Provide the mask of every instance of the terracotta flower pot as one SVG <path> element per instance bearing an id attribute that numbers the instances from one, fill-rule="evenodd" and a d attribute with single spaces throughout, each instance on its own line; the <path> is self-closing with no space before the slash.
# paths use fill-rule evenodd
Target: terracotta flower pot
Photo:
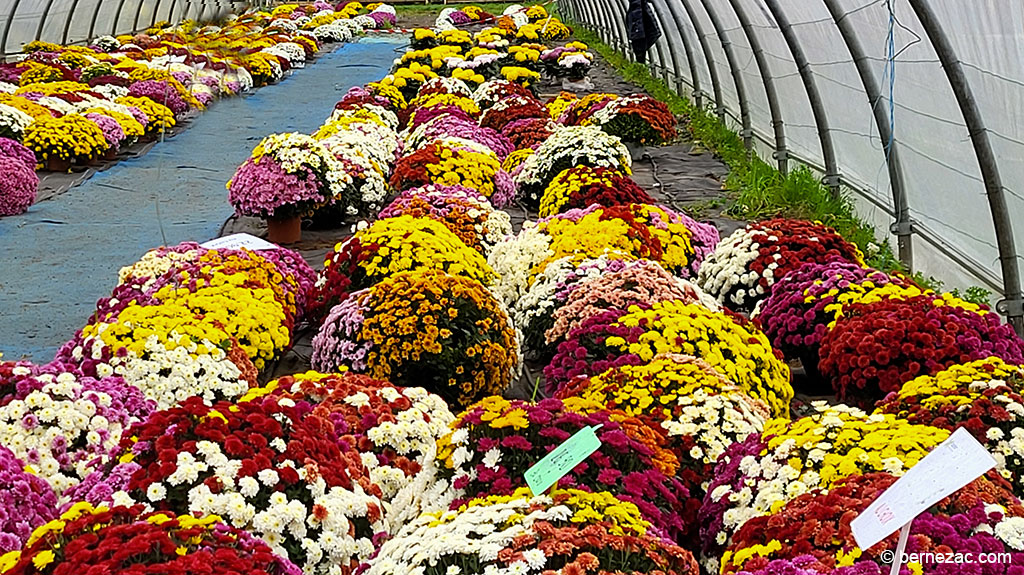
<path id="1" fill-rule="evenodd" d="M 46 162 L 46 167 L 47 171 L 65 173 L 69 171 L 71 166 L 71 161 L 53 157 L 49 157 Z"/>
<path id="2" fill-rule="evenodd" d="M 282 219 L 267 219 L 268 237 L 268 241 L 278 244 L 292 244 L 301 241 L 301 218 L 297 217 Z"/>
<path id="3" fill-rule="evenodd" d="M 112 161 L 116 159 L 119 151 L 115 148 L 110 148 L 106 150 L 103 156 L 103 160 Z"/>

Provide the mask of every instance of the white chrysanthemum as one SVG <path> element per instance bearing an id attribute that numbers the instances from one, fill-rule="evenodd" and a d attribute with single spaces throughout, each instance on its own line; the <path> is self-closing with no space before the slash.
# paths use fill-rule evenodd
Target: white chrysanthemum
<path id="1" fill-rule="evenodd" d="M 142 355 L 130 350 L 124 357 L 115 356 L 97 365 L 97 371 L 111 369 L 113 373 L 124 378 L 127 383 L 140 389 L 147 398 L 156 401 L 158 409 L 166 409 L 174 406 L 192 396 L 201 396 L 208 402 L 224 399 L 233 399 L 245 394 L 250 384 L 242 378 L 242 373 L 217 344 L 206 340 L 198 342 L 176 331 L 171 331 L 167 336 L 167 340 L 176 346 L 170 349 L 155 336 L 147 337 Z M 98 324 L 96 337 L 86 340 L 84 350 L 94 358 L 101 357 L 105 345 L 101 335 L 109 328 L 109 324 Z M 207 353 L 197 353 L 200 345 L 206 347 Z"/>
<path id="2" fill-rule="evenodd" d="M 628 150 L 618 137 L 609 135 L 596 126 L 570 126 L 559 128 L 537 148 L 536 153 L 529 156 L 524 162 L 521 171 L 514 177 L 517 186 L 530 188 L 528 199 L 539 202 L 542 191 L 557 174 L 555 167 L 561 169 L 566 163 L 570 166 L 583 165 L 612 168 L 628 173 L 631 167 L 631 157 Z"/>
<path id="3" fill-rule="evenodd" d="M 282 42 L 270 47 L 264 48 L 261 52 L 286 59 L 293 68 L 304 68 L 306 59 L 306 52 L 299 44 L 291 42 Z"/>
<path id="4" fill-rule="evenodd" d="M 24 132 L 26 128 L 34 122 L 34 119 L 29 115 L 16 108 L 4 104 L 0 104 L 0 129 L 12 132 L 13 135 L 19 138 Z"/>
<path id="5" fill-rule="evenodd" d="M 30 392 L 22 399 L 13 399 L 0 408 L 0 442 L 26 463 L 32 472 L 46 479 L 59 496 L 95 469 L 91 464 L 106 462 L 116 450 L 125 426 L 131 423 L 130 414 L 110 413 L 110 418 L 97 414 L 98 410 L 108 408 L 114 403 L 107 393 L 83 387 L 72 373 L 63 373 L 59 375 L 43 374 L 34 377 L 42 387 Z"/>
<path id="6" fill-rule="evenodd" d="M 527 222 L 516 236 L 505 242 L 495 245 L 488 257 L 488 263 L 500 277 L 500 281 L 492 289 L 493 294 L 510 308 L 514 308 L 518 300 L 523 297 L 534 279 L 531 272 L 534 267 L 554 253 L 550 248 L 551 238 L 532 222 Z"/>

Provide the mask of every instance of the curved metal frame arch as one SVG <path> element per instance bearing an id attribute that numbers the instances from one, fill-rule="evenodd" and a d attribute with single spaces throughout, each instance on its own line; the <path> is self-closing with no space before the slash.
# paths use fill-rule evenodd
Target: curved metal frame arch
<path id="1" fill-rule="evenodd" d="M 38 22 L 35 36 L 35 40 L 37 41 L 41 40 L 44 27 L 48 18 L 49 12 L 53 5 L 54 0 L 47 0 L 47 3 L 40 17 Z"/>
<path id="2" fill-rule="evenodd" d="M 141 15 L 142 10 L 147 0 L 139 0 L 132 26 L 132 32 L 137 32 L 139 29 L 139 22 Z"/>
<path id="3" fill-rule="evenodd" d="M 911 237 L 913 230 L 905 189 L 902 166 L 899 158 L 897 141 L 892 137 L 889 121 L 883 108 L 880 104 L 882 98 L 880 88 L 855 31 L 836 0 L 822 0 L 836 25 L 856 67 L 873 114 L 885 155 L 893 198 L 893 204 L 896 220 L 889 231 L 897 236 L 899 260 L 909 269 L 913 269 L 913 258 Z"/>
<path id="4" fill-rule="evenodd" d="M 763 0 L 778 26 L 796 66 L 805 90 L 815 123 L 825 167 L 825 175 L 824 182 L 834 196 L 839 194 L 839 186 L 841 175 L 838 165 L 827 114 L 812 71 L 797 37 L 791 26 L 787 16 L 777 0 Z"/>
<path id="5" fill-rule="evenodd" d="M 628 59 L 632 59 L 631 53 L 622 42 L 622 37 L 618 20 L 614 12 L 612 4 L 616 0 L 601 0 L 600 4 L 602 8 L 602 13 L 607 22 L 610 41 L 615 49 L 624 53 Z"/>
<path id="6" fill-rule="evenodd" d="M 179 8 L 179 0 L 172 0 L 170 9 L 169 10 L 169 21 L 175 23 L 179 23 L 184 20 L 184 14 L 181 9 L 183 6 Z"/>
<path id="7" fill-rule="evenodd" d="M 616 46 L 623 52 L 628 54 L 631 60 L 633 60 L 632 54 L 628 37 L 628 28 L 625 21 L 625 9 L 622 3 L 626 0 L 610 0 L 605 5 L 612 21 L 616 42 Z"/>
<path id="8" fill-rule="evenodd" d="M 124 5 L 126 0 L 119 0 L 118 6 L 111 24 L 111 35 L 115 35 L 117 32 L 117 27 Z"/>
<path id="9" fill-rule="evenodd" d="M 753 135 L 751 124 L 749 105 L 744 84 L 739 67 L 732 49 L 732 44 L 724 30 L 720 19 L 712 6 L 710 0 L 700 0 L 720 41 L 727 60 L 734 83 L 739 101 L 742 130 L 741 135 L 743 139 L 745 148 L 749 151 L 752 149 Z"/>
<path id="10" fill-rule="evenodd" d="M 668 82 L 671 71 L 668 65 L 666 52 L 671 53 L 671 47 L 668 43 L 666 30 L 662 16 L 655 3 L 651 0 L 649 4 L 652 8 L 656 23 L 662 33 L 659 39 L 651 48 L 653 55 L 657 57 L 658 64 L 654 64 L 654 58 L 647 58 L 647 64 L 648 68 L 656 72 L 660 71 L 661 80 Z M 673 67 L 676 62 L 673 61 Z"/>
<path id="11" fill-rule="evenodd" d="M 156 5 L 154 5 L 152 22 L 150 24 L 151 28 L 158 21 L 160 8 L 163 3 L 163 0 L 156 0 Z"/>
<path id="12" fill-rule="evenodd" d="M 683 46 L 687 62 L 691 77 L 692 94 L 695 104 L 699 108 L 703 108 L 703 92 L 701 88 L 701 81 L 697 67 L 692 45 L 688 36 L 685 32 L 681 18 L 675 8 L 676 3 L 670 0 L 659 0 L 665 3 L 675 25 L 676 30 Z M 683 93 L 681 78 L 677 83 L 677 90 L 681 93 Z"/>
<path id="13" fill-rule="evenodd" d="M 0 52 L 6 53 L 7 45 L 9 37 L 9 33 L 15 18 L 21 0 L 15 0 L 9 12 L 9 16 L 2 35 L 0 38 Z"/>
<path id="14" fill-rule="evenodd" d="M 591 11 L 599 27 L 598 31 L 599 35 L 606 44 L 612 45 L 617 49 L 614 45 L 612 33 L 612 29 L 609 25 L 606 16 L 606 10 L 604 4 L 604 0 L 600 0 L 590 4 Z M 585 7 L 588 4 L 584 3 Z"/>
<path id="15" fill-rule="evenodd" d="M 681 94 L 686 92 L 682 89 L 685 84 L 683 72 L 684 67 L 680 59 L 679 50 L 673 48 L 675 37 L 681 37 L 678 26 L 675 27 L 674 38 L 670 38 L 669 28 L 663 24 L 666 20 L 661 14 L 661 9 L 658 0 L 650 0 L 652 6 L 654 10 L 659 16 L 659 23 L 662 27 L 663 37 L 670 57 L 672 62 L 672 69 L 668 72 L 673 78 L 677 91 Z M 668 77 L 665 77 L 666 82 L 670 81 Z M 681 38 L 679 43 L 682 43 Z"/>
<path id="16" fill-rule="evenodd" d="M 599 10 L 597 2 L 580 2 L 581 10 L 590 21 L 594 22 L 594 26 L 597 34 L 605 43 L 610 44 L 609 31 L 604 22 L 603 11 Z"/>
<path id="17" fill-rule="evenodd" d="M 568 13 L 573 21 L 578 22 L 580 21 L 579 16 L 579 8 L 575 0 L 569 0 L 566 5 L 569 9 Z"/>
<path id="18" fill-rule="evenodd" d="M 91 18 L 90 23 L 88 35 L 88 39 L 92 40 L 95 36 L 95 28 L 98 18 L 99 13 L 103 5 L 103 0 L 98 0 L 95 9 Z"/>
<path id="19" fill-rule="evenodd" d="M 571 1 L 564 1 L 555 3 L 556 4 L 560 13 L 561 13 L 563 21 L 570 21 L 574 22 L 577 21 L 574 11 L 575 7 Z"/>
<path id="20" fill-rule="evenodd" d="M 788 172 L 788 160 L 789 156 L 785 136 L 784 122 L 771 71 L 766 59 L 760 42 L 748 16 L 742 5 L 740 0 L 729 0 L 746 37 L 762 80 L 770 112 L 775 144 L 775 150 L 772 156 L 777 160 L 779 172 L 785 176 Z"/>
<path id="21" fill-rule="evenodd" d="M 706 36 L 693 8 L 690 0 L 682 0 L 682 4 L 689 20 L 695 31 L 703 52 L 712 82 L 712 87 L 716 108 L 715 112 L 721 121 L 725 121 L 726 109 L 722 93 L 720 78 L 718 74 L 718 70 L 715 64 L 715 60 Z"/>
<path id="22" fill-rule="evenodd" d="M 569 0 L 567 6 L 571 7 L 569 12 L 573 21 L 578 23 L 581 22 L 581 14 L 579 5 L 577 4 L 577 0 Z"/>
<path id="23" fill-rule="evenodd" d="M 997 303 L 997 311 L 1006 315 L 1009 322 L 1019 334 L 1024 333 L 1024 298 L 1022 294 L 1015 240 L 998 164 L 981 114 L 969 83 L 964 74 L 960 61 L 937 16 L 928 4 L 919 0 L 909 0 L 910 4 L 923 28 L 938 57 L 959 106 L 973 146 L 985 187 L 996 237 L 1004 288 L 1004 299 Z"/>
<path id="24" fill-rule="evenodd" d="M 70 6 L 68 14 L 63 28 L 62 35 L 62 39 L 61 44 L 68 44 L 68 37 L 70 29 L 71 22 L 76 10 L 80 0 L 73 0 Z"/>

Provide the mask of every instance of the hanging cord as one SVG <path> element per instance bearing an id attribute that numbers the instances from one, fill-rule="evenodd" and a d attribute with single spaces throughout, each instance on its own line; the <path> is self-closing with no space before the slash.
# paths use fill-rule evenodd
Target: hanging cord
<path id="1" fill-rule="evenodd" d="M 895 113 L 895 65 L 897 58 L 911 47 L 923 41 L 921 36 L 901 22 L 895 12 L 894 0 L 885 0 L 885 4 L 888 15 L 888 23 L 886 39 L 886 54 L 882 77 L 882 83 L 888 83 L 888 106 L 890 134 L 887 142 L 885 142 L 884 149 L 886 162 L 880 166 L 876 178 L 876 188 L 886 166 L 889 162 L 893 145 L 895 141 L 896 126 Z M 896 27 L 914 36 L 912 40 L 897 51 L 895 37 Z M 874 132 L 871 128 L 869 132 Z"/>
<path id="2" fill-rule="evenodd" d="M 896 15 L 893 0 L 886 0 L 886 8 L 888 12 L 888 26 L 886 44 L 886 62 L 883 74 L 883 83 L 888 76 L 888 97 L 890 136 L 886 151 L 887 159 L 895 138 L 895 91 L 896 59 L 911 47 L 921 42 L 922 38 L 913 30 L 902 23 Z M 897 27 L 913 36 L 912 40 L 896 51 L 895 32 Z"/>
<path id="3" fill-rule="evenodd" d="M 895 137 L 895 111 L 894 98 L 895 76 L 895 61 L 896 57 L 895 44 L 895 29 L 896 19 L 892 0 L 886 0 L 886 6 L 888 13 L 888 25 L 886 45 L 886 61 L 885 68 L 883 72 L 883 81 L 888 75 L 888 96 L 889 118 L 890 130 L 889 139 L 886 146 L 886 158 L 888 162 L 890 153 Z"/>

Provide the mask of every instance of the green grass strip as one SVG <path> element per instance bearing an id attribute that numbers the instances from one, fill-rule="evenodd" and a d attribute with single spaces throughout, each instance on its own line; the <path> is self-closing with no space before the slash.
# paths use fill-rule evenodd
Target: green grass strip
<path id="1" fill-rule="evenodd" d="M 694 142 L 712 151 L 729 167 L 730 172 L 724 181 L 727 200 L 731 204 L 727 211 L 730 216 L 751 221 L 780 217 L 819 221 L 835 229 L 844 237 L 857 245 L 865 254 L 867 265 L 888 273 L 907 273 L 906 269 L 895 256 L 887 240 L 879 243 L 873 227 L 855 214 L 853 201 L 847 191 L 835 196 L 807 166 L 796 167 L 785 175 L 755 154 L 748 153 L 740 136 L 716 116 L 711 106 L 699 108 L 668 85 L 664 80 L 654 77 L 645 65 L 629 61 L 625 56 L 606 44 L 591 30 L 575 23 L 574 35 L 602 56 L 625 80 L 638 86 L 651 96 L 665 103 L 673 113 L 685 117 Z M 991 294 L 983 288 L 975 286 L 955 295 L 977 303 L 988 303 Z M 918 272 L 912 276 L 923 287 L 940 290 L 943 283 L 932 277 L 926 277 Z"/>

